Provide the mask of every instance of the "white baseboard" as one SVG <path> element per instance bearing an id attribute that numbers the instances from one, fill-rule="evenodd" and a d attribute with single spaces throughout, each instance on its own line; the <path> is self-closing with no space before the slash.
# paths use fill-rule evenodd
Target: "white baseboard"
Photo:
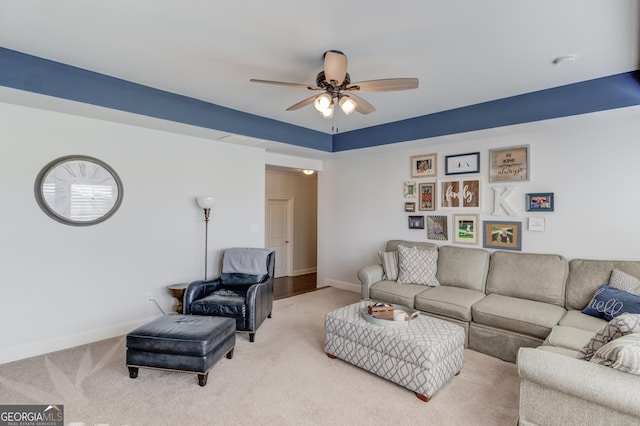
<path id="1" fill-rule="evenodd" d="M 317 267 L 310 267 L 312 268 L 307 268 L 293 271 L 293 272 L 292 276 L 296 276 L 308 274 L 317 272 Z"/>
<path id="2" fill-rule="evenodd" d="M 325 286 L 331 286 L 337 288 L 338 288 L 357 293 L 361 293 L 361 285 L 352 283 L 325 278 Z"/>
<path id="3" fill-rule="evenodd" d="M 20 345 L 0 350 L 0 364 L 6 363 L 69 348 L 94 342 L 110 338 L 124 335 L 136 328 L 158 317 L 159 316 L 155 316 L 130 322 L 118 324 L 104 328 L 85 331 L 80 333 Z"/>

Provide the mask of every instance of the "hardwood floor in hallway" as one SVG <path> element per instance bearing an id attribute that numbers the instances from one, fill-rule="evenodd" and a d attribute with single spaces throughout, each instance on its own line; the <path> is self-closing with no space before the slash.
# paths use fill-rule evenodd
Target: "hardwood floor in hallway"
<path id="1" fill-rule="evenodd" d="M 282 299 L 296 295 L 305 293 L 316 290 L 317 273 L 311 273 L 292 277 L 288 276 L 274 279 L 274 300 Z"/>

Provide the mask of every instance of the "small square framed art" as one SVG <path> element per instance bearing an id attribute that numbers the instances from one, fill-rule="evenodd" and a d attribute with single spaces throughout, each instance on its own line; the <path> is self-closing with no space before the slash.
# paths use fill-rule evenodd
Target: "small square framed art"
<path id="1" fill-rule="evenodd" d="M 522 243 L 521 234 L 522 227 L 521 222 L 483 221 L 483 247 L 489 248 L 520 251 Z"/>

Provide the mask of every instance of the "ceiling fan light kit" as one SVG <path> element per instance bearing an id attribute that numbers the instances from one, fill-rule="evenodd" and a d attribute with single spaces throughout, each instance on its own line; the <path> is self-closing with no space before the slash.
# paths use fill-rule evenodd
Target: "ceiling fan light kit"
<path id="1" fill-rule="evenodd" d="M 354 110 L 362 114 L 368 114 L 375 111 L 374 107 L 365 100 L 357 96 L 352 92 L 382 92 L 414 89 L 418 87 L 418 78 L 397 78 L 373 80 L 351 83 L 350 75 L 347 71 L 347 59 L 343 52 L 335 50 L 330 50 L 323 53 L 324 67 L 317 75 L 315 86 L 304 84 L 255 79 L 250 79 L 251 82 L 279 85 L 325 91 L 324 93 L 307 98 L 289 107 L 287 111 L 297 110 L 312 103 L 321 116 L 326 119 L 331 119 L 334 113 L 336 100 L 338 105 L 345 115 L 350 115 Z"/>

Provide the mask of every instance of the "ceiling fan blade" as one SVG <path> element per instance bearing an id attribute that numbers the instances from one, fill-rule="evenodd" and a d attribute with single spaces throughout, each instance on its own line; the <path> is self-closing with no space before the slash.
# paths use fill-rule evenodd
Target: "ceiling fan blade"
<path id="1" fill-rule="evenodd" d="M 357 111 L 363 114 L 368 114 L 375 111 L 375 107 L 360 97 L 357 96 L 352 93 L 349 93 L 348 96 L 353 99 L 356 103 L 357 104 L 356 111 Z"/>
<path id="2" fill-rule="evenodd" d="M 347 71 L 347 57 L 341 52 L 333 50 L 329 50 L 324 53 L 324 72 L 325 78 L 329 83 L 336 82 L 334 85 L 339 86 L 343 84 Z"/>
<path id="3" fill-rule="evenodd" d="M 318 95 L 314 95 L 299 102 L 293 105 L 286 109 L 286 111 L 290 111 L 297 110 L 303 107 L 312 103 Z"/>
<path id="4" fill-rule="evenodd" d="M 295 87 L 306 88 L 310 90 L 322 90 L 322 89 L 318 87 L 305 84 L 297 83 L 292 83 L 276 81 L 256 79 L 250 79 L 250 82 L 277 85 Z"/>
<path id="5" fill-rule="evenodd" d="M 391 79 L 382 79 L 365 81 L 353 83 L 348 85 L 345 90 L 356 90 L 360 92 L 375 92 L 394 91 L 414 89 L 418 87 L 418 78 L 393 78 Z"/>

